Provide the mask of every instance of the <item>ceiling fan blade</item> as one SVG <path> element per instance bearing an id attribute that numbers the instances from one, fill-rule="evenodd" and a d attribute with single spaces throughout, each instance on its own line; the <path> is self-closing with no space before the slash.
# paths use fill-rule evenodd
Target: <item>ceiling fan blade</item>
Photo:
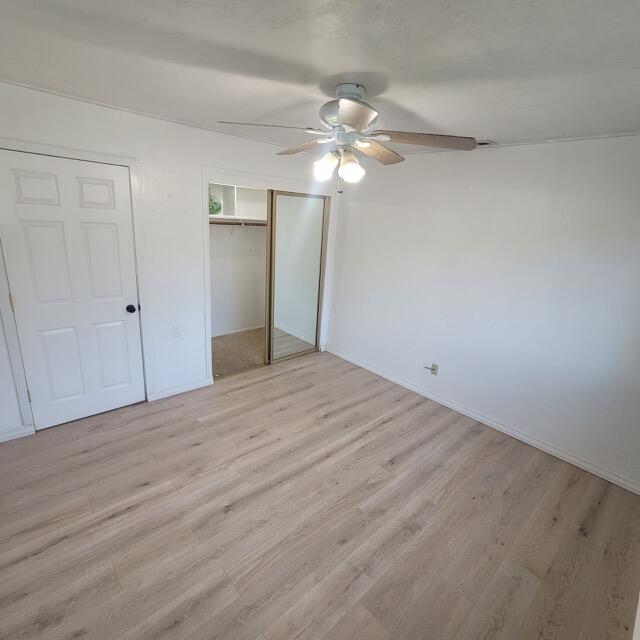
<path id="1" fill-rule="evenodd" d="M 219 124 L 232 125 L 251 126 L 275 128 L 287 129 L 304 131 L 311 134 L 324 135 L 332 135 L 332 131 L 319 129 L 308 127 L 288 126 L 284 125 L 253 123 L 245 122 L 223 121 L 218 121 Z"/>
<path id="2" fill-rule="evenodd" d="M 367 135 L 374 136 L 389 136 L 388 141 L 400 143 L 459 150 L 474 150 L 477 146 L 477 142 L 475 138 L 423 133 L 418 133 L 387 130 L 376 130 Z"/>
<path id="3" fill-rule="evenodd" d="M 296 146 L 285 149 L 277 153 L 277 155 L 290 155 L 305 151 L 315 147 L 322 141 L 318 139 L 315 139 Z"/>
<path id="4" fill-rule="evenodd" d="M 351 128 L 356 131 L 361 131 L 371 124 L 378 117 L 378 112 L 363 103 L 346 98 L 338 98 L 338 104 L 337 119 L 338 123 Z"/>
<path id="5" fill-rule="evenodd" d="M 359 151 L 385 165 L 389 165 L 401 162 L 406 159 L 384 145 L 371 139 L 370 141 L 363 142 L 362 146 L 356 143 L 355 148 Z"/>

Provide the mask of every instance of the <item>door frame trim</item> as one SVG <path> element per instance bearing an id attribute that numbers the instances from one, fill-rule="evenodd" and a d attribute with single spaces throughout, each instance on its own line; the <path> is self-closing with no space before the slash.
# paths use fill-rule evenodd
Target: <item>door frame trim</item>
<path id="1" fill-rule="evenodd" d="M 15 437 L 35 433 L 33 414 L 29 398 L 28 389 L 14 312 L 10 302 L 10 289 L 1 238 L 0 240 L 0 332 L 3 328 L 18 403 L 22 425 L 10 431 L 18 433 Z M 12 440 L 11 433 L 3 432 L 0 436 L 0 442 L 5 434 Z"/>
<path id="2" fill-rule="evenodd" d="M 142 210 L 142 196 L 139 163 L 135 157 L 111 154 L 39 143 L 29 141 L 0 137 L 0 149 L 3 150 L 87 162 L 119 166 L 127 168 L 129 173 L 129 183 L 131 206 L 131 216 L 136 286 L 139 308 L 144 309 L 144 294 L 142 289 L 140 276 L 141 270 L 137 245 L 137 240 L 140 235 L 138 224 Z M 143 384 L 145 401 L 150 401 L 150 395 L 148 390 L 151 385 L 149 379 L 152 369 L 147 360 L 145 346 L 144 314 L 140 311 L 137 315 L 141 342 L 141 355 L 143 371 Z M 22 355 L 18 345 L 18 352 L 10 353 L 10 357 L 19 361 L 20 371 L 14 371 L 14 375 L 26 377 Z M 24 397 L 20 399 L 21 405 L 24 400 L 30 404 L 27 396 L 25 384 Z M 4 253 L 0 258 L 4 260 Z"/>

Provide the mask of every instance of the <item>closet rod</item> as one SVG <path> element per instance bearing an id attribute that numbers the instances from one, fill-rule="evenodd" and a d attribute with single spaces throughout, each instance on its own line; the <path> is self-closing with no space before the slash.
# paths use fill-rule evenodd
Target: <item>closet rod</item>
<path id="1" fill-rule="evenodd" d="M 239 221 L 217 220 L 209 220 L 209 224 L 216 225 L 244 226 L 265 226 L 267 225 L 266 221 L 263 222 L 259 221 L 253 222 Z"/>

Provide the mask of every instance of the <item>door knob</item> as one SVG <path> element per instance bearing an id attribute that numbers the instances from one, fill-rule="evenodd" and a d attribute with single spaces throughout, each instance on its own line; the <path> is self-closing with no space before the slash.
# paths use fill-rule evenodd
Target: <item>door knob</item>
<path id="1" fill-rule="evenodd" d="M 130 304 L 126 306 L 126 311 L 130 313 L 135 313 L 136 309 L 136 307 L 132 304 Z"/>

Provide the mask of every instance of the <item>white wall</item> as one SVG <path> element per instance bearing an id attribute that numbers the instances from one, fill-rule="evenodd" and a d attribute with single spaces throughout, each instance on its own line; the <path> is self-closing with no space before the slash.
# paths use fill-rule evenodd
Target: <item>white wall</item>
<path id="1" fill-rule="evenodd" d="M 265 325 L 266 246 L 266 227 L 214 225 L 209 225 L 211 275 L 211 326 L 212 336 L 222 335 Z"/>
<path id="2" fill-rule="evenodd" d="M 347 185 L 341 199 L 332 254 L 335 259 L 328 341 L 329 349 L 467 413 L 640 492 L 640 136 L 585 141 L 484 149 L 469 153 L 439 153 L 410 156 L 403 165 L 379 168 L 367 163 L 368 176 L 356 187 Z M 440 366 L 439 376 L 432 376 L 422 368 L 433 361 Z"/>
<path id="3" fill-rule="evenodd" d="M 240 217 L 267 220 L 267 191 L 258 189 L 246 188 L 238 187 L 236 191 L 235 215 Z"/>
<path id="4" fill-rule="evenodd" d="M 30 144 L 52 145 L 52 152 L 59 153 L 60 146 L 67 149 L 70 156 L 85 158 L 91 153 L 134 157 L 139 171 L 140 200 L 136 202 L 135 223 L 146 383 L 149 396 L 157 398 L 210 382 L 210 367 L 208 291 L 208 230 L 203 215 L 202 167 L 206 164 L 263 175 L 301 179 L 297 190 L 312 190 L 314 186 L 306 181 L 310 171 L 308 158 L 277 157 L 278 147 L 215 133 L 6 84 L 0 83 L 0 103 L 3 107 L 0 122 L 0 143 L 11 148 L 28 149 Z"/>
<path id="5" fill-rule="evenodd" d="M 313 345 L 316 341 L 316 331 L 318 300 L 318 294 L 323 226 L 323 212 L 324 200 L 316 198 L 305 198 L 276 195 L 276 205 L 274 273 L 274 326 Z"/>

